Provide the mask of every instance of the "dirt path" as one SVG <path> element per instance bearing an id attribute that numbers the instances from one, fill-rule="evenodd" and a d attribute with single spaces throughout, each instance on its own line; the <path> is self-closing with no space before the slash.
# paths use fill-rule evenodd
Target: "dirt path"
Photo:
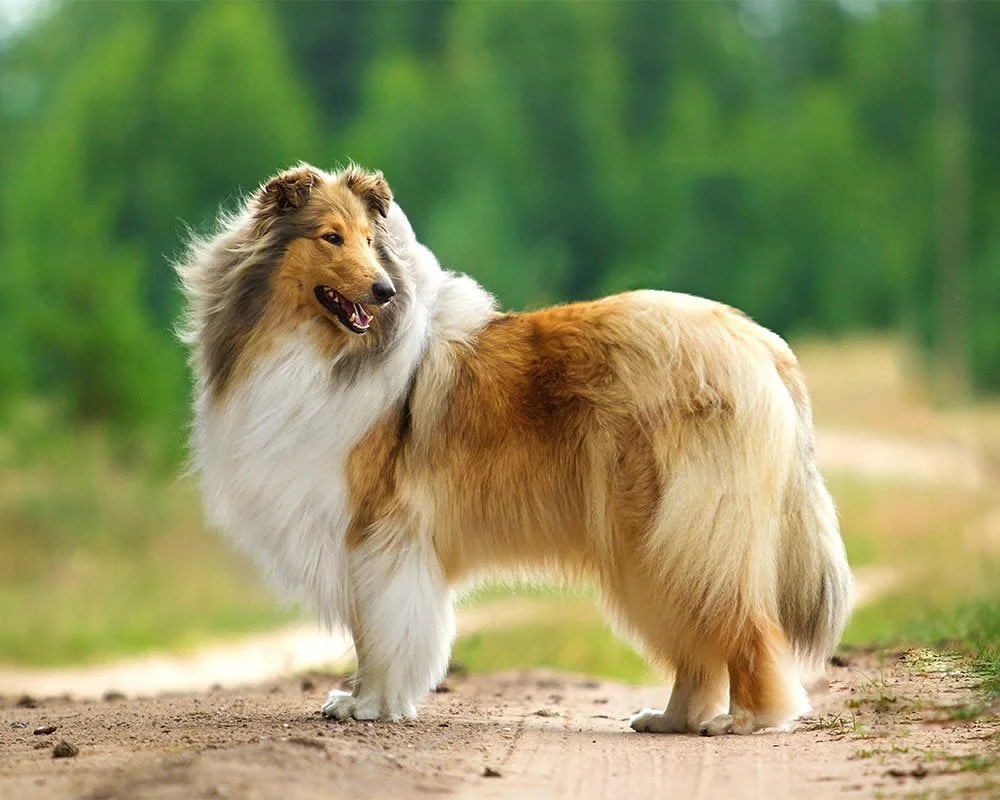
<path id="1" fill-rule="evenodd" d="M 698 800 L 739 797 L 793 798 L 930 796 L 996 797 L 999 789 L 987 761 L 999 731 L 995 711 L 983 706 L 972 679 L 953 661 L 913 651 L 879 664 L 874 655 L 855 656 L 850 666 L 831 668 L 831 686 L 812 695 L 816 713 L 791 732 L 762 732 L 749 737 L 710 738 L 637 734 L 628 730 L 627 714 L 641 706 L 663 703 L 662 687 L 636 687 L 538 671 L 449 679 L 447 690 L 430 697 L 418 722 L 395 724 L 330 723 L 316 713 L 330 678 L 316 676 L 252 688 L 134 700 L 79 701 L 46 698 L 34 708 L 18 707 L 12 697 L 0 704 L 0 798 L 42 797 L 123 800 L 154 798 L 244 798 L 415 797 L 445 795 L 458 798 L 616 798 L 660 796 Z M 53 759 L 53 745 L 64 739 L 80 748 L 76 757 Z M 37 726 L 56 726 L 54 734 L 34 735 Z M 484 777 L 487 766 L 500 777 Z"/>
<path id="2" fill-rule="evenodd" d="M 878 434 L 864 430 L 831 428 L 817 430 L 817 452 L 820 469 L 825 473 L 843 473 L 870 480 L 953 486 L 980 491 L 988 485 L 987 473 L 981 458 L 967 446 L 957 442 L 932 440 Z"/>

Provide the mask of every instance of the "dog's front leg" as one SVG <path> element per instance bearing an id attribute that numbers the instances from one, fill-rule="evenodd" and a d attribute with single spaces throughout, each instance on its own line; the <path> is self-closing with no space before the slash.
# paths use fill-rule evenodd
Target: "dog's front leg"
<path id="1" fill-rule="evenodd" d="M 454 632 L 453 603 L 437 558 L 429 542 L 413 540 L 403 536 L 372 537 L 351 553 L 349 558 L 351 627 L 358 661 L 358 672 L 354 692 L 331 691 L 322 709 L 324 716 L 341 720 L 393 720 L 416 717 L 416 703 L 445 676 Z"/>

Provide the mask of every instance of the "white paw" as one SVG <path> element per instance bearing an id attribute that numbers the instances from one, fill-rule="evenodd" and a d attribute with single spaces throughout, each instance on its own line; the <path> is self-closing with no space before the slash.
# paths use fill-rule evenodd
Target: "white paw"
<path id="1" fill-rule="evenodd" d="M 745 712 L 739 712 L 735 714 L 721 714 L 704 723 L 700 727 L 700 733 L 704 736 L 715 736 L 727 734 L 746 735 L 751 734 L 755 729 L 753 716 Z"/>
<path id="2" fill-rule="evenodd" d="M 630 722 L 630 727 L 637 732 L 662 733 L 682 733 L 687 732 L 687 726 L 683 720 L 678 720 L 657 709 L 646 708 L 631 717 Z"/>
<path id="3" fill-rule="evenodd" d="M 379 696 L 363 692 L 357 697 L 348 692 L 337 690 L 331 690 L 322 708 L 323 717 L 343 721 L 349 720 L 368 721 L 372 720 L 395 721 L 403 719 L 415 719 L 417 715 L 415 703 L 390 704 L 387 708 Z"/>
<path id="4" fill-rule="evenodd" d="M 361 720 L 374 720 L 380 718 L 378 701 L 356 697 L 350 693 L 339 690 L 331 690 L 328 695 L 327 699 L 322 708 L 322 713 L 324 717 L 341 721 L 350 719 Z"/>

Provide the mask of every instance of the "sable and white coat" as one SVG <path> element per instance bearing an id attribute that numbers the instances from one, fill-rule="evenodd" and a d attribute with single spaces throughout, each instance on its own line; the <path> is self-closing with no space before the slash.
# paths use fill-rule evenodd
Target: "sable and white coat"
<path id="1" fill-rule="evenodd" d="M 381 177 L 352 168 L 333 175 L 304 166 L 269 181 L 212 239 L 195 241 L 180 271 L 190 303 L 187 331 L 198 381 L 193 447 L 209 520 L 230 533 L 286 591 L 315 605 L 329 621 L 347 623 L 356 643 L 359 673 L 354 693 L 331 693 L 323 712 L 340 720 L 413 717 L 418 700 L 444 676 L 453 635 L 452 589 L 486 574 L 540 572 L 595 582 L 617 627 L 675 679 L 667 708 L 642 712 L 631 721 L 636 730 L 741 733 L 788 722 L 807 708 L 799 673 L 833 649 L 846 619 L 851 581 L 832 503 L 814 464 L 811 411 L 799 370 L 785 342 L 732 309 L 703 299 L 662 292 L 639 292 L 525 314 L 500 314 L 489 295 L 468 277 L 446 272 L 420 243 Z M 359 288 L 390 280 L 396 294 L 387 305 L 376 304 Z M 364 335 L 351 327 L 372 320 Z"/>

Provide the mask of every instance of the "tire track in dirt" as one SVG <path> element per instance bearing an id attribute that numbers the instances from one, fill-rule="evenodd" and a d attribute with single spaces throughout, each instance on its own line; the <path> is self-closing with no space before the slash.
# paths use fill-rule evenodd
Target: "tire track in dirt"
<path id="1" fill-rule="evenodd" d="M 726 797 L 793 798 L 865 798 L 935 790 L 946 796 L 961 787 L 976 798 L 975 785 L 992 779 L 975 772 L 964 773 L 955 766 L 975 755 L 981 759 L 995 747 L 996 716 L 981 706 L 982 720 L 961 720 L 978 701 L 972 677 L 956 669 L 924 673 L 926 659 L 910 655 L 894 656 L 882 665 L 874 655 L 861 656 L 861 667 L 833 668 L 831 684 L 810 694 L 815 712 L 788 732 L 766 731 L 747 737 L 706 738 L 690 735 L 630 734 L 626 716 L 611 718 L 593 713 L 595 708 L 626 709 L 664 704 L 666 690 L 654 687 L 636 687 L 566 678 L 557 686 L 557 717 L 540 717 L 531 709 L 534 686 L 552 687 L 557 679 L 530 673 L 471 684 L 484 703 L 500 681 L 504 710 L 501 726 L 521 714 L 525 730 L 503 762 L 503 780 L 455 788 L 455 797 L 512 799 L 530 797 L 579 798 L 652 796 L 667 792 L 673 797 L 713 800 Z M 1000 784 L 993 784 L 994 795 L 1000 792 Z"/>
<path id="2" fill-rule="evenodd" d="M 733 795 L 733 787 L 739 787 L 738 796 L 785 798 L 801 797 L 817 776 L 807 771 L 792 781 L 790 769 L 790 755 L 794 734 L 775 733 L 717 739 L 688 736 L 631 735 L 627 730 L 627 717 L 608 719 L 594 718 L 579 688 L 568 687 L 561 702 L 562 716 L 559 730 L 554 730 L 559 720 L 529 716 L 524 734 L 514 752 L 504 763 L 504 781 L 456 793 L 458 797 L 521 798 L 534 796 L 560 798 L 649 796 L 669 789 L 671 796 L 706 800 Z M 664 704 L 666 689 L 645 687 L 640 689 L 605 683 L 599 688 L 600 699 L 617 709 Z M 851 796 L 838 786 L 838 796 Z M 513 685 L 505 690 L 508 695 L 516 691 Z"/>

